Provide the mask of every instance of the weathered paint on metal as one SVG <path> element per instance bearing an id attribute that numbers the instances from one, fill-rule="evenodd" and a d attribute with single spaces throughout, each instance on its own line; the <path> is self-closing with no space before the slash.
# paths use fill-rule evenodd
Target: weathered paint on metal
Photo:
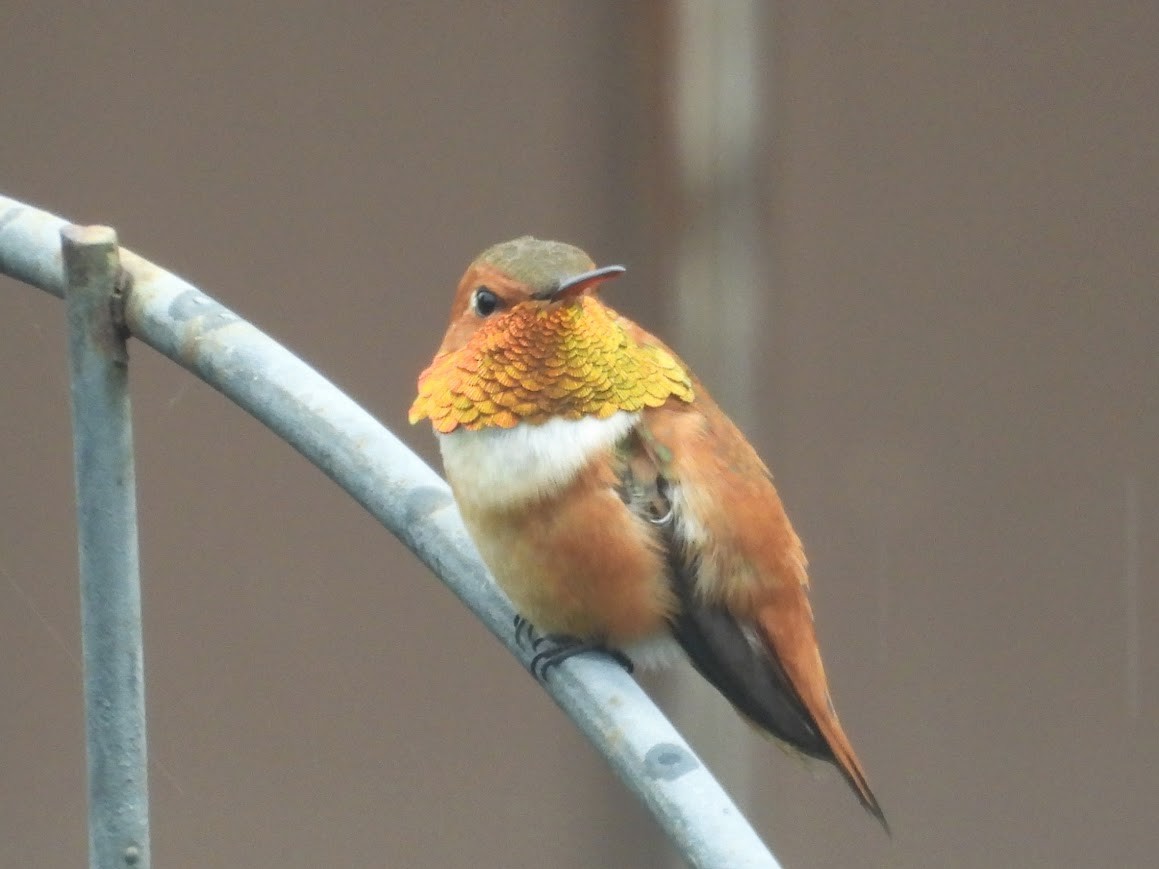
<path id="1" fill-rule="evenodd" d="M 87 746 L 90 866 L 94 869 L 148 868 L 150 863 L 145 706 L 134 462 L 125 337 L 116 317 L 119 267 L 115 232 L 107 227 L 68 227 L 60 230 L 68 325 L 75 466 Z"/>

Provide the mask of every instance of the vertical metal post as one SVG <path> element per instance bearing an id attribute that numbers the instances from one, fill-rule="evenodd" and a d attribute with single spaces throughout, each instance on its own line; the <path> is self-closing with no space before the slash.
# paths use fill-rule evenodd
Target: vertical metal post
<path id="1" fill-rule="evenodd" d="M 69 336 L 83 642 L 88 776 L 90 869 L 148 869 L 150 864 L 143 663 L 134 468 L 125 340 L 115 312 L 119 266 L 116 234 L 110 227 L 66 227 L 61 230 Z"/>
<path id="2" fill-rule="evenodd" d="M 679 315 L 676 345 L 733 419 L 751 435 L 754 401 L 754 358 L 770 236 L 761 220 L 762 162 L 772 159 L 762 133 L 767 92 L 759 60 L 770 47 L 762 0 L 733 0 L 724 4 L 684 0 L 671 5 L 674 38 L 670 87 L 676 146 L 676 191 L 682 215 L 673 279 Z M 683 668 L 671 680 L 673 719 L 743 809 L 752 799 L 754 739 L 728 706 L 698 674 Z"/>

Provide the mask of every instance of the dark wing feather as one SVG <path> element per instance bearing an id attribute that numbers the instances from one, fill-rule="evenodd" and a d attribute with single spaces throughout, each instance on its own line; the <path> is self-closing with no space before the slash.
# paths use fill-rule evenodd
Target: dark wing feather
<path id="1" fill-rule="evenodd" d="M 695 571 L 678 555 L 670 558 L 672 583 L 681 603 L 681 610 L 672 623 L 673 634 L 697 670 L 745 717 L 761 729 L 806 755 L 829 761 L 834 759 L 832 751 L 777 660 L 764 649 L 756 646 L 733 616 L 723 607 L 705 604 L 694 598 Z M 669 554 L 675 554 L 679 549 L 668 536 Z"/>

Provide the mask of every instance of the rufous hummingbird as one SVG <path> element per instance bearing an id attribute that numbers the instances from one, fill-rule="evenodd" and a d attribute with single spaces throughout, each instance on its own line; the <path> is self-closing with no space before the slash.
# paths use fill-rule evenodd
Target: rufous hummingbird
<path id="1" fill-rule="evenodd" d="M 437 435 L 447 476 L 467 529 L 487 566 L 522 618 L 543 636 L 555 641 L 546 665 L 583 650 L 606 649 L 623 660 L 673 637 L 696 668 L 750 723 L 799 752 L 834 763 L 868 811 L 885 824 L 884 816 L 832 705 L 807 595 L 806 559 L 765 464 L 684 363 L 664 343 L 602 302 L 597 293 L 601 283 L 626 271 L 620 265 L 597 268 L 585 252 L 567 244 L 524 237 L 490 247 L 471 264 L 457 287 L 445 336 L 431 364 L 420 376 L 410 422 L 429 418 Z"/>

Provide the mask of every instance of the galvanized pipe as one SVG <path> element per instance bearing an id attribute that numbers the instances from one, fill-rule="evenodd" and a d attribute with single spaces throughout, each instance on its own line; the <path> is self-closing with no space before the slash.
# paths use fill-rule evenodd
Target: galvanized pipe
<path id="1" fill-rule="evenodd" d="M 116 233 L 107 227 L 67 227 L 60 232 L 68 323 L 79 555 L 88 775 L 89 849 L 91 869 L 149 869 L 149 836 L 145 712 L 135 479 L 125 333 L 116 316 L 119 265 Z"/>
<path id="2" fill-rule="evenodd" d="M 193 286 L 122 248 L 121 263 L 134 277 L 125 317 L 132 334 L 200 377 L 272 429 L 342 487 L 410 548 L 526 666 L 531 654 L 514 640 L 513 610 L 478 559 L 445 482 L 386 428 L 309 366 L 247 322 Z M 712 775 L 638 685 L 614 663 L 579 655 L 555 669 L 544 687 L 651 812 L 687 862 L 698 869 L 777 869 L 776 861 Z M 0 271 L 59 296 L 63 285 L 58 248 L 51 243 L 63 224 L 59 218 L 0 195 Z"/>

